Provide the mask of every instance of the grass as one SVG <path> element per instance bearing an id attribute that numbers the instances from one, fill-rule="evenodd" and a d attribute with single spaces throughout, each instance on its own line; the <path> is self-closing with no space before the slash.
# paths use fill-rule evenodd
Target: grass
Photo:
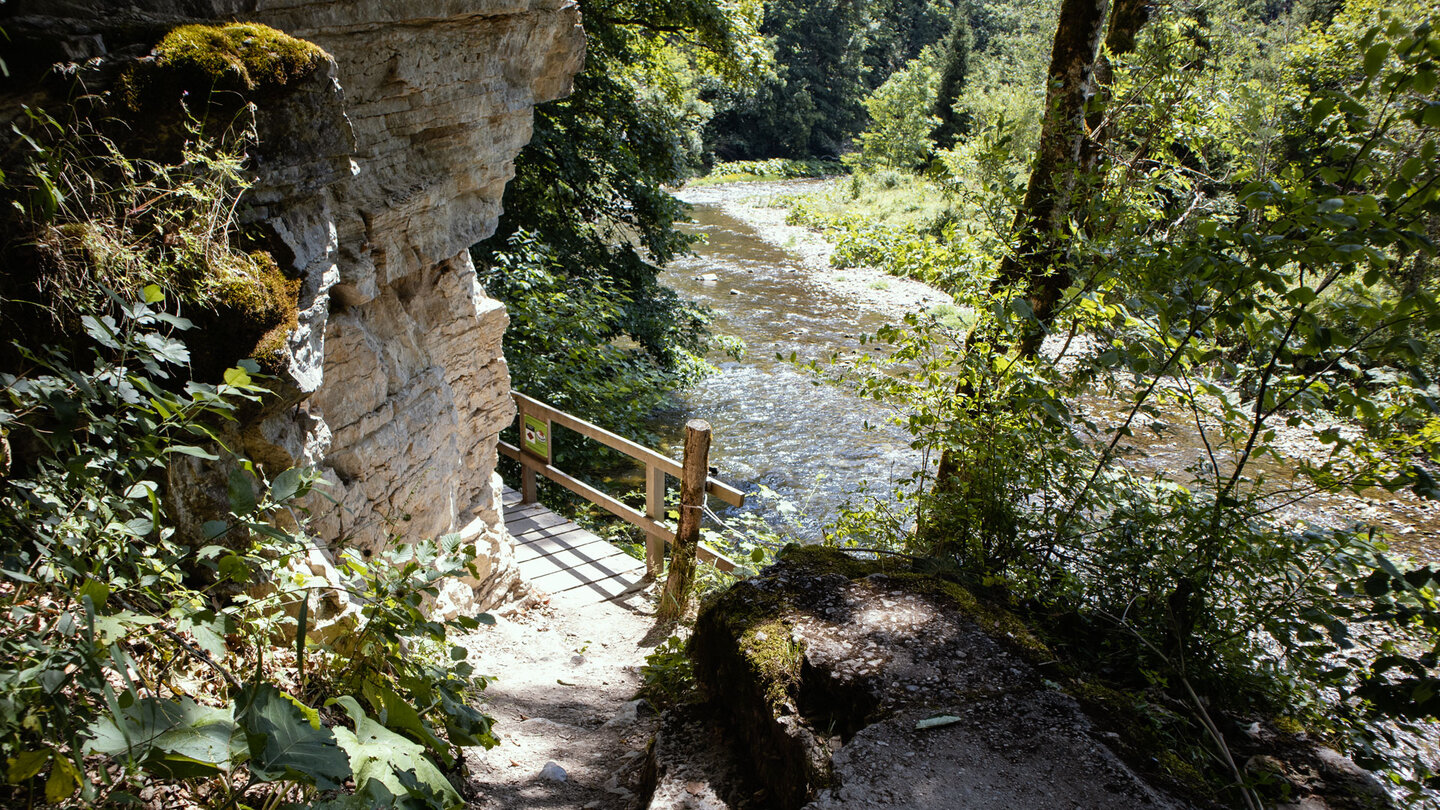
<path id="1" fill-rule="evenodd" d="M 889 171 L 884 171 L 869 175 L 852 175 L 848 183 L 841 182 L 824 191 L 796 197 L 792 207 L 805 209 L 807 220 L 832 221 L 847 215 L 859 217 L 876 226 L 917 229 L 926 229 L 936 222 L 951 216 L 951 206 L 939 184 L 922 177 Z"/>

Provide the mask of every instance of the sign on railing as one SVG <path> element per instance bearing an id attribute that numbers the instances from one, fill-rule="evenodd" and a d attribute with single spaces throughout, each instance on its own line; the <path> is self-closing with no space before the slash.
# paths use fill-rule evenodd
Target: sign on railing
<path id="1" fill-rule="evenodd" d="M 528 453 L 547 462 L 551 457 L 550 437 L 551 433 L 549 423 L 527 413 L 522 413 L 521 417 L 523 424 L 523 449 Z"/>

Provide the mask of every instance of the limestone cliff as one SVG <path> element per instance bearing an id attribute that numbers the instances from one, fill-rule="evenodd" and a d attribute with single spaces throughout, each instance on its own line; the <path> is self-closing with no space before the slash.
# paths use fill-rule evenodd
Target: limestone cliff
<path id="1" fill-rule="evenodd" d="M 142 60 L 158 38 L 179 23 L 235 20 L 262 23 L 321 46 L 334 61 L 278 103 L 257 108 L 256 185 L 248 195 L 244 220 L 267 231 L 273 254 L 303 280 L 298 328 L 289 340 L 281 395 L 242 432 L 244 451 L 274 471 L 302 463 L 324 468 L 334 500 L 314 499 L 315 531 L 323 540 L 371 551 L 387 543 L 460 532 L 475 545 L 482 575 L 470 592 L 448 595 L 456 609 L 501 601 L 517 582 L 504 532 L 494 474 L 497 434 L 514 416 L 501 340 L 507 321 L 504 309 L 480 290 L 466 249 L 492 233 L 516 153 L 530 138 L 533 105 L 566 94 L 583 58 L 584 40 L 575 0 L 138 0 L 122 4 L 100 0 L 12 0 L 2 8 L 7 32 L 58 65 L 49 72 L 101 89 L 125 62 Z"/>

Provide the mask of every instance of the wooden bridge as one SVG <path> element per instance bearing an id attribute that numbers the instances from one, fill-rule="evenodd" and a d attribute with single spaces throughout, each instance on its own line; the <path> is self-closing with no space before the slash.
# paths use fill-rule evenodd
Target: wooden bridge
<path id="1" fill-rule="evenodd" d="M 734 562 L 694 538 L 686 539 L 683 534 L 698 534 L 698 516 L 707 494 L 735 507 L 744 504 L 744 493 L 709 476 L 706 452 L 690 453 L 680 462 L 522 394 L 514 392 L 520 447 L 500 441 L 500 453 L 521 463 L 520 490 L 506 488 L 504 500 L 506 528 L 517 542 L 517 562 L 522 576 L 551 596 L 551 604 L 571 607 L 611 600 L 623 601 L 642 591 L 662 571 L 667 543 L 694 542 L 697 557 L 727 571 L 736 569 Z M 557 425 L 625 454 L 644 466 L 646 507 L 643 513 L 552 466 L 552 435 Z M 612 544 L 547 509 L 537 501 L 537 474 L 548 478 L 646 532 L 646 561 L 637 560 Z M 697 510 L 692 532 L 668 524 L 664 518 L 668 475 L 684 480 L 704 480 L 704 491 L 690 496 L 699 503 L 682 503 L 681 510 Z"/>

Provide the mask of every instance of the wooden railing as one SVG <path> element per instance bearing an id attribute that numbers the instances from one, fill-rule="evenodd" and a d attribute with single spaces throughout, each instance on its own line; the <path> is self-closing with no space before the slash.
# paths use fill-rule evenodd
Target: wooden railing
<path id="1" fill-rule="evenodd" d="M 649 572 L 657 576 L 662 566 L 666 542 L 674 541 L 676 530 L 665 521 L 666 475 L 681 479 L 684 472 L 682 464 L 655 451 L 520 393 L 514 392 L 520 443 L 519 448 L 501 440 L 499 447 L 500 453 L 521 463 L 521 502 L 530 503 L 537 501 L 536 474 L 540 474 L 646 532 L 646 561 Z M 643 513 L 552 466 L 551 438 L 554 425 L 559 425 L 629 456 L 644 466 L 646 507 Z M 743 506 L 745 496 L 743 492 L 707 475 L 705 493 L 733 506 Z M 696 556 L 724 570 L 733 572 L 736 563 L 701 542 Z M 686 463 L 706 469 L 707 460 L 702 457 L 697 459 L 686 458 Z"/>

